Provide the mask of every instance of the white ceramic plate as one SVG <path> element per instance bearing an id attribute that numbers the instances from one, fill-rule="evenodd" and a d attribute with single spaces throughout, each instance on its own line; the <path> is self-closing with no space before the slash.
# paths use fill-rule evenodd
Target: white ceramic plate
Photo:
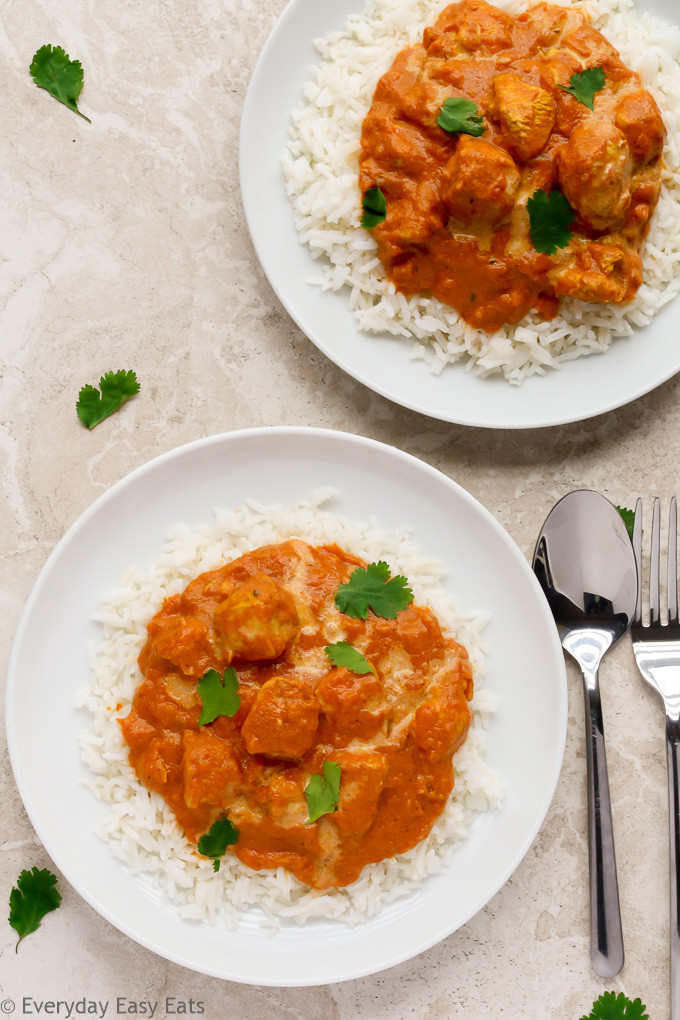
<path id="1" fill-rule="evenodd" d="M 348 16 L 363 9 L 363 0 L 291 0 L 264 48 L 249 86 L 243 113 L 240 140 L 240 170 L 242 198 L 252 240 L 266 276 L 290 316 L 320 350 L 358 381 L 401 405 L 441 420 L 482 427 L 505 428 L 541 427 L 585 419 L 627 403 L 659 385 L 680 370 L 680 344 L 676 341 L 680 314 L 677 302 L 670 302 L 647 328 L 636 330 L 632 338 L 618 339 L 605 354 L 580 358 L 542 377 L 532 377 L 516 388 L 498 376 L 483 380 L 460 366 L 447 366 L 439 377 L 432 376 L 424 362 L 409 360 L 411 341 L 359 332 L 345 293 L 324 292 L 304 281 L 319 274 L 319 265 L 299 241 L 294 222 L 292 206 L 286 195 L 280 157 L 286 143 L 291 112 L 300 100 L 312 66 L 320 60 L 312 41 L 343 27 Z M 669 0 L 648 0 L 645 7 L 668 20 Z"/>
<path id="2" fill-rule="evenodd" d="M 115 485 L 84 513 L 52 553 L 30 596 L 16 636 L 8 674 L 7 729 L 12 764 L 25 807 L 50 856 L 69 881 L 98 912 L 139 943 L 184 966 L 235 981 L 280 986 L 331 983 L 378 971 L 418 954 L 451 933 L 481 909 L 510 876 L 531 845 L 551 801 L 562 760 L 566 729 L 566 686 L 563 656 L 548 606 L 523 555 L 489 512 L 449 478 L 400 451 L 364 438 L 322 430 L 275 428 L 236 432 L 195 442 L 149 462 Z M 165 895 L 112 858 L 92 830 L 108 810 L 81 783 L 87 774 L 79 759 L 77 732 L 88 725 L 87 713 L 72 708 L 76 691 L 88 682 L 87 643 L 100 634 L 90 619 L 105 591 L 117 584 L 127 566 L 157 556 L 168 528 L 179 520 L 194 525 L 210 519 L 213 506 L 234 508 L 250 497 L 267 503 L 294 501 L 327 484 L 341 490 L 334 509 L 356 520 L 374 514 L 387 529 L 409 524 L 423 552 L 441 559 L 451 573 L 448 583 L 463 608 L 488 608 L 493 617 L 485 633 L 489 649 L 487 686 L 498 695 L 499 709 L 491 725 L 487 760 L 500 771 L 508 787 L 503 809 L 482 816 L 447 870 L 354 931 L 342 924 L 326 922 L 287 927 L 273 937 L 259 927 L 260 914 L 251 911 L 236 934 L 221 926 L 182 921 Z"/>

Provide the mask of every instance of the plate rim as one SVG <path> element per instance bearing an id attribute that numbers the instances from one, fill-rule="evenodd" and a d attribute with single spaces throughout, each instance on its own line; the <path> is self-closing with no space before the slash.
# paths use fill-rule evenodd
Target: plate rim
<path id="1" fill-rule="evenodd" d="M 96 498 L 72 523 L 50 553 L 31 588 L 15 632 L 8 664 L 5 698 L 5 729 L 12 772 L 25 810 L 47 854 L 71 886 L 98 914 L 133 941 L 165 959 L 196 972 L 239 983 L 272 987 L 309 987 L 354 980 L 388 970 L 425 952 L 459 929 L 486 907 L 511 876 L 527 854 L 543 824 L 553 799 L 562 768 L 566 743 L 568 716 L 568 692 L 564 657 L 552 616 L 530 564 L 515 541 L 489 510 L 460 484 L 443 472 L 417 457 L 399 448 L 365 436 L 325 428 L 302 426 L 260 426 L 231 431 L 197 439 L 169 450 L 141 464 L 118 480 Z M 162 948 L 121 921 L 84 886 L 67 860 L 65 866 L 61 853 L 53 854 L 50 831 L 45 832 L 25 787 L 19 764 L 18 734 L 15 730 L 14 692 L 17 685 L 17 662 L 31 614 L 52 569 L 71 540 L 98 510 L 143 475 L 151 472 L 158 466 L 207 446 L 236 443 L 246 437 L 275 435 L 317 438 L 365 446 L 411 464 L 445 485 L 477 512 L 502 540 L 531 585 L 541 596 L 539 602 L 551 643 L 555 667 L 560 680 L 558 684 L 559 752 L 554 761 L 553 771 L 536 820 L 517 853 L 501 872 L 502 877 L 485 901 L 461 920 L 392 958 L 387 965 L 368 965 L 363 969 L 346 975 L 313 977 L 301 983 L 298 979 L 283 983 L 262 976 L 255 979 L 227 975 L 211 966 L 189 963 L 171 949 Z"/>
<path id="2" fill-rule="evenodd" d="M 342 353 L 326 341 L 308 322 L 308 312 L 290 299 L 278 278 L 259 230 L 255 229 L 254 213 L 248 195 L 247 137 L 260 79 L 272 53 L 276 52 L 279 40 L 300 8 L 317 4 L 320 0 L 290 0 L 274 24 L 257 59 L 248 84 L 240 121 L 238 162 L 240 198 L 250 238 L 262 270 L 275 295 L 293 321 L 311 343 L 344 372 L 372 391 L 400 406 L 433 419 L 463 426 L 513 431 L 527 429 L 556 427 L 586 421 L 630 404 L 656 389 L 680 372 L 680 347 L 673 361 L 641 383 L 641 374 L 631 373 L 632 384 L 619 387 L 627 392 L 614 393 L 605 403 L 576 414 L 566 412 L 541 420 L 520 417 L 510 420 L 502 418 L 482 420 L 455 412 L 456 385 L 451 385 L 451 412 L 429 409 L 426 404 L 401 393 L 397 394 L 381 382 L 362 371 L 361 365 L 352 365 Z M 557 374 L 573 372 L 575 361 L 580 367 L 584 362 L 610 353 L 611 347 L 605 351 L 570 360 L 540 377 L 548 379 Z M 456 383 L 469 374 L 468 362 L 458 362 L 453 365 L 446 364 L 440 378 L 452 376 L 447 373 L 459 372 Z M 522 394 L 525 383 L 541 381 L 533 378 L 516 387 L 503 379 L 503 384 Z M 292 206 L 285 192 L 285 182 L 281 173 L 281 195 L 288 205 L 293 216 Z M 612 345 L 630 340 L 631 336 L 621 336 L 612 341 Z M 359 13 L 362 8 L 361 0 L 355 0 L 354 13 Z M 633 326 L 636 335 L 649 327 Z M 579 386 L 579 378 L 574 376 L 574 388 Z M 304 44 L 313 44 L 313 39 L 307 38 Z M 372 334 L 366 333 L 367 339 L 376 339 Z M 679 294 L 673 301 L 680 301 Z"/>

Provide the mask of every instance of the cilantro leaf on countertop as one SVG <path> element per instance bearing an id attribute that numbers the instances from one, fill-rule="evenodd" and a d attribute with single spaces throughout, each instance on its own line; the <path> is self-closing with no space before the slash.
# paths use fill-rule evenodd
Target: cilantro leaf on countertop
<path id="1" fill-rule="evenodd" d="M 36 85 L 46 90 L 56 99 L 91 124 L 91 120 L 78 110 L 77 101 L 84 84 L 84 72 L 79 60 L 71 61 L 62 47 L 47 44 L 38 49 L 33 58 L 29 71 Z"/>
<path id="2" fill-rule="evenodd" d="M 369 189 L 364 193 L 362 201 L 362 207 L 363 213 L 361 221 L 361 226 L 366 229 L 371 229 L 385 220 L 386 216 L 386 200 L 379 186 L 378 185 Z"/>
<path id="3" fill-rule="evenodd" d="M 553 190 L 549 194 L 539 189 L 527 200 L 527 210 L 529 215 L 531 239 L 535 249 L 543 254 L 554 255 L 557 249 L 565 247 L 570 243 L 572 233 L 570 227 L 575 215 L 565 195 L 560 190 Z"/>
<path id="4" fill-rule="evenodd" d="M 225 815 L 215 821 L 207 832 L 199 838 L 197 846 L 199 853 L 213 860 L 213 872 L 219 872 L 221 863 L 220 859 L 225 853 L 227 847 L 236 843 L 240 832 Z"/>
<path id="5" fill-rule="evenodd" d="M 413 594 L 405 577 L 398 575 L 391 578 L 388 563 L 381 561 L 364 568 L 358 568 L 354 570 L 346 584 L 340 585 L 335 596 L 335 605 L 342 612 L 355 618 L 367 619 L 370 608 L 376 616 L 392 620 L 413 601 Z"/>
<path id="6" fill-rule="evenodd" d="M 239 711 L 241 700 L 237 692 L 239 684 L 238 677 L 233 667 L 228 667 L 224 669 L 223 679 L 218 671 L 213 668 L 209 668 L 198 682 L 197 687 L 202 704 L 202 710 L 198 724 L 199 728 L 212 722 L 219 716 L 233 717 Z"/>
<path id="7" fill-rule="evenodd" d="M 627 508 L 626 507 L 616 506 L 616 508 L 622 517 L 631 540 L 633 537 L 633 533 L 635 518 L 635 511 Z"/>
<path id="8" fill-rule="evenodd" d="M 48 870 L 33 867 L 31 871 L 23 870 L 17 881 L 17 886 L 12 888 L 9 900 L 10 912 L 8 920 L 19 936 L 16 949 L 22 939 L 32 932 L 36 931 L 45 915 L 59 907 L 62 898 L 56 887 L 57 877 Z"/>
<path id="9" fill-rule="evenodd" d="M 439 115 L 436 122 L 438 126 L 449 133 L 464 133 L 478 137 L 484 133 L 483 119 L 476 103 L 464 97 L 451 97 L 446 99 L 440 109 Z"/>
<path id="10" fill-rule="evenodd" d="M 361 675 L 369 673 L 374 673 L 374 669 L 364 656 L 347 641 L 340 641 L 332 645 L 326 646 L 324 650 L 326 655 L 335 666 L 345 667 L 355 673 Z"/>
<path id="11" fill-rule="evenodd" d="M 569 93 L 580 102 L 593 111 L 595 93 L 603 89 L 605 82 L 605 73 L 603 67 L 589 68 L 579 73 L 572 74 L 569 86 L 558 85 L 559 88 Z"/>
<path id="12" fill-rule="evenodd" d="M 624 993 L 604 992 L 596 1001 L 590 1014 L 581 1018 L 581 1020 L 649 1020 L 646 1010 L 646 1006 L 642 1004 L 640 999 L 630 1000 Z"/>
<path id="13" fill-rule="evenodd" d="M 109 372 L 100 378 L 100 386 L 101 392 L 95 387 L 88 384 L 81 388 L 76 408 L 78 417 L 87 428 L 91 429 L 121 407 L 123 403 L 139 392 L 140 388 L 134 371 L 121 370 L 117 372 Z"/>
<path id="14" fill-rule="evenodd" d="M 341 769 L 338 763 L 326 760 L 323 765 L 323 775 L 318 774 L 312 775 L 305 791 L 305 796 L 308 808 L 309 820 L 306 824 L 311 824 L 323 815 L 335 812 L 338 804 L 341 775 Z"/>

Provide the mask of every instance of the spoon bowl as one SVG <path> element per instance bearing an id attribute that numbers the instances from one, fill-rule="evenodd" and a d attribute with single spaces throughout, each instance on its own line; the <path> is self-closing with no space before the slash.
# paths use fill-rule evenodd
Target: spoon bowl
<path id="1" fill-rule="evenodd" d="M 606 498 L 591 490 L 578 490 L 564 496 L 548 515 L 538 539 L 533 560 L 533 567 L 553 613 L 563 647 L 578 662 L 583 675 L 586 710 L 586 727 L 589 839 L 591 945 L 591 963 L 601 977 L 614 977 L 623 967 L 624 957 L 609 789 L 598 675 L 599 666 L 604 654 L 628 631 L 634 615 L 637 596 L 637 568 L 632 544 L 622 516 Z"/>

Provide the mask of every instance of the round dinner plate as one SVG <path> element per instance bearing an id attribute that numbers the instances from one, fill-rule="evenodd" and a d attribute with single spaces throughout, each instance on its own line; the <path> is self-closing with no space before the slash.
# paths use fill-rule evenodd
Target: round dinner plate
<path id="1" fill-rule="evenodd" d="M 58 869 L 99 913 L 140 944 L 183 966 L 230 980 L 275 986 L 329 983 L 376 972 L 418 954 L 457 929 L 482 908 L 511 875 L 531 845 L 551 801 L 561 765 L 566 733 L 566 683 L 563 656 L 549 608 L 523 555 L 492 515 L 450 478 L 401 451 L 365 438 L 323 430 L 281 427 L 246 430 L 200 440 L 150 461 L 113 486 L 80 517 L 53 551 L 30 596 L 18 629 L 10 662 L 7 695 L 7 729 L 10 754 L 18 786 L 31 821 Z M 441 560 L 448 571 L 445 583 L 463 610 L 488 610 L 492 617 L 484 633 L 489 652 L 485 685 L 497 695 L 499 709 L 491 719 L 486 760 L 498 770 L 507 787 L 503 807 L 480 816 L 447 869 L 354 930 L 341 923 L 315 921 L 303 927 L 287 923 L 275 936 L 260 926 L 263 915 L 252 909 L 235 933 L 221 924 L 182 921 L 169 899 L 144 876 L 134 876 L 92 832 L 109 810 L 82 784 L 89 774 L 79 759 L 78 731 L 89 726 L 89 714 L 73 707 L 77 691 L 89 682 L 87 644 L 102 637 L 92 618 L 105 592 L 116 585 L 129 565 L 143 563 L 158 555 L 169 527 L 181 520 L 193 526 L 210 520 L 215 506 L 233 509 L 252 498 L 267 504 L 300 500 L 322 485 L 338 489 L 331 509 L 357 521 L 374 515 L 383 528 L 409 527 L 424 554 Z"/>
<path id="2" fill-rule="evenodd" d="M 585 419 L 626 404 L 661 384 L 680 370 L 680 344 L 676 341 L 680 317 L 677 300 L 667 304 L 647 328 L 636 328 L 631 338 L 618 338 L 604 355 L 583 356 L 541 376 L 534 376 L 515 387 L 498 375 L 483 379 L 458 364 L 446 366 L 440 376 L 433 375 L 422 360 L 410 360 L 411 340 L 359 332 L 344 291 L 327 293 L 305 281 L 319 274 L 319 264 L 299 241 L 280 163 L 293 108 L 300 102 L 304 83 L 309 79 L 312 66 L 321 60 L 312 40 L 343 28 L 348 16 L 362 11 L 363 0 L 291 0 L 267 41 L 251 79 L 243 111 L 240 139 L 240 173 L 242 198 L 250 234 L 264 272 L 279 299 L 301 330 L 337 365 L 363 384 L 397 403 L 440 420 L 481 427 L 513 429 L 550 426 Z M 677 20 L 667 0 L 646 0 L 644 8 L 667 20 Z"/>

